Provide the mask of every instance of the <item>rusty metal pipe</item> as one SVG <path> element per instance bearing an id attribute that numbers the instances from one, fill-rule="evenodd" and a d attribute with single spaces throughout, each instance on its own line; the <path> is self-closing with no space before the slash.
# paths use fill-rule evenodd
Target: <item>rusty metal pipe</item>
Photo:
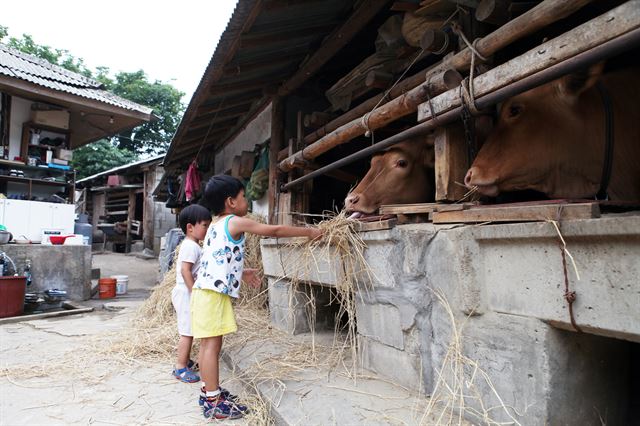
<path id="1" fill-rule="evenodd" d="M 616 55 L 640 45 L 640 29 L 635 29 L 625 34 L 579 54 L 562 62 L 512 83 L 504 87 L 475 99 L 476 108 L 482 109 L 496 104 L 523 92 L 539 86 L 603 60 Z M 393 145 L 408 139 L 423 135 L 436 128 L 454 121 L 459 118 L 462 111 L 462 105 L 448 111 L 375 144 L 334 162 L 281 186 L 281 191 L 286 191 L 291 188 L 330 171 L 339 168 L 383 150 Z"/>

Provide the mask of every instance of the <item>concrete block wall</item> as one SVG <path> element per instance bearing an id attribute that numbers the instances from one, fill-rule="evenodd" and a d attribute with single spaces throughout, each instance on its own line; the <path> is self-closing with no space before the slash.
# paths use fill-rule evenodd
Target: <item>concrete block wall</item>
<path id="1" fill-rule="evenodd" d="M 27 258 L 31 261 L 32 284 L 26 291 L 31 292 L 41 292 L 48 289 L 54 289 L 65 290 L 69 299 L 77 301 L 88 300 L 91 296 L 91 268 L 92 262 L 91 247 L 82 245 L 75 246 L 69 245 L 42 245 L 36 244 L 30 245 L 4 244 L 1 249 L 14 261 L 21 275 Z"/>
<path id="2" fill-rule="evenodd" d="M 359 351 L 364 367 L 405 386 L 430 393 L 434 387 L 451 341 L 453 319 L 461 329 L 462 353 L 486 373 L 490 383 L 478 374 L 465 402 L 468 407 L 480 408 L 479 395 L 485 407 L 500 406 L 496 393 L 510 410 L 494 409 L 488 414 L 496 421 L 511 421 L 511 415 L 523 424 L 600 424 L 600 416 L 609 424 L 626 424 L 629 395 L 638 395 L 638 385 L 633 388 L 629 370 L 633 364 L 631 351 L 639 352 L 630 342 L 640 342 L 640 319 L 637 308 L 640 303 L 640 216 L 612 216 L 591 220 L 572 221 L 561 224 L 561 231 L 578 265 L 581 281 L 571 269 L 567 272 L 571 288 L 579 296 L 574 304 L 576 321 L 585 333 L 572 331 L 564 294 L 564 276 L 556 231 L 549 222 L 455 227 L 426 224 L 399 226 L 391 230 L 363 233 L 367 248 L 365 256 L 373 272 L 372 289 L 361 293 L 357 306 Z M 262 244 L 265 273 L 275 279 L 294 270 L 286 265 L 300 263 L 294 253 L 280 250 L 273 239 Z M 282 328 L 292 328 L 285 320 L 283 296 L 269 290 L 276 313 L 271 316 Z M 325 285 L 334 285 L 338 276 L 325 271 L 303 277 Z M 450 311 L 446 311 L 436 295 L 442 295 L 450 305 Z M 338 268 L 328 260 L 326 268 Z"/>

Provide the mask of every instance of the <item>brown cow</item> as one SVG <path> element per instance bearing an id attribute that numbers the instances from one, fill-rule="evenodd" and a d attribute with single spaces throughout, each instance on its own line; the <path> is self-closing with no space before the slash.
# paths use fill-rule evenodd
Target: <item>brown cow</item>
<path id="1" fill-rule="evenodd" d="M 433 172 L 434 160 L 433 143 L 428 141 L 429 136 L 401 142 L 380 153 L 374 154 L 371 161 L 371 167 L 360 183 L 348 194 L 345 200 L 345 210 L 352 213 L 352 219 L 376 213 L 379 207 L 386 204 L 413 203 L 428 201 L 433 195 Z"/>
<path id="2" fill-rule="evenodd" d="M 502 105 L 497 123 L 465 176 L 465 183 L 469 188 L 478 187 L 479 192 L 488 196 L 495 196 L 502 192 L 529 189 L 541 192 L 552 198 L 592 198 L 598 191 L 602 178 L 605 159 L 605 107 L 595 83 L 601 81 L 612 102 L 614 137 L 613 163 L 607 192 L 611 200 L 640 200 L 640 115 L 638 103 L 640 99 L 640 74 L 638 69 L 627 69 L 602 76 L 603 64 L 597 64 L 585 72 L 569 75 L 511 98 Z"/>

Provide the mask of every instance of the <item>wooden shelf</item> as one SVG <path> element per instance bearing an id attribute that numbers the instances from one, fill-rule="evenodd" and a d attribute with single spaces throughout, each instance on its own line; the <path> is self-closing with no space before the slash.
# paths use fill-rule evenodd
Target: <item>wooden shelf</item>
<path id="1" fill-rule="evenodd" d="M 64 129 L 56 127 L 40 124 L 30 121 L 28 122 L 23 123 L 23 127 L 26 126 L 32 128 L 43 130 L 51 132 L 56 133 L 67 135 L 71 133 L 69 129 Z"/>
<path id="2" fill-rule="evenodd" d="M 38 185 L 55 186 L 70 186 L 71 184 L 67 182 L 63 183 L 64 182 L 57 182 L 39 179 L 23 177 L 12 176 L 0 175 L 0 181 L 4 180 L 5 181 L 10 181 L 29 184 L 30 183 Z"/>
<path id="3" fill-rule="evenodd" d="M 41 144 L 29 144 L 28 147 L 31 148 L 44 148 L 52 150 L 61 149 L 69 149 L 61 146 L 56 146 Z"/>

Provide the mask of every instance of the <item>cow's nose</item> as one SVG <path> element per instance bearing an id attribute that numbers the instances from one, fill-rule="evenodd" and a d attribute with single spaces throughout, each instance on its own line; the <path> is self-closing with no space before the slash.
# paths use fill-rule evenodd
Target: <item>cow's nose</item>
<path id="1" fill-rule="evenodd" d="M 345 201 L 347 206 L 351 206 L 357 204 L 360 198 L 361 197 L 357 194 L 351 194 L 347 196 Z"/>
<path id="2" fill-rule="evenodd" d="M 467 172 L 465 176 L 464 181 L 465 185 L 470 188 L 472 185 L 471 186 L 471 181 L 473 173 L 473 168 L 470 168 Z"/>

